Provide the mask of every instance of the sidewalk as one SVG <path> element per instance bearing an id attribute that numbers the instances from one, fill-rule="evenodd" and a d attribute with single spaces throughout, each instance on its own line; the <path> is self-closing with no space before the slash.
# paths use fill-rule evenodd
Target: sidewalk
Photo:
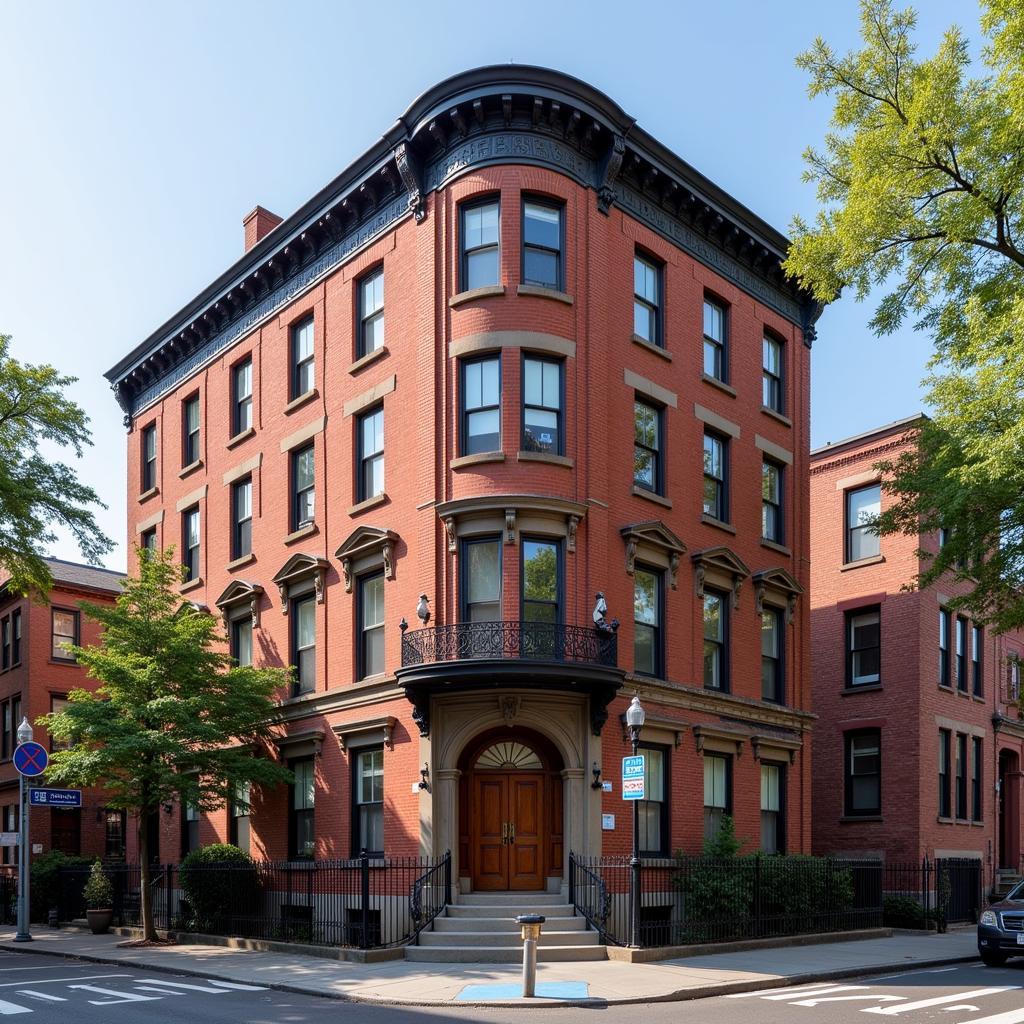
<path id="1" fill-rule="evenodd" d="M 356 964 L 307 956 L 194 945 L 139 949 L 118 948 L 121 936 L 94 936 L 86 931 L 37 929 L 32 943 L 13 943 L 13 930 L 0 931 L 0 949 L 16 952 L 42 953 L 236 982 L 264 985 L 287 991 L 354 1001 L 392 1004 L 553 1006 L 578 1003 L 581 999 L 604 1004 L 683 1000 L 867 974 L 887 974 L 913 968 L 977 959 L 974 928 L 938 935 L 896 935 L 888 938 L 708 955 L 659 963 L 631 964 L 608 961 L 538 964 L 538 990 L 544 998 L 525 1000 L 514 996 L 520 991 L 521 967 L 509 965 L 417 964 L 400 960 L 374 964 Z"/>

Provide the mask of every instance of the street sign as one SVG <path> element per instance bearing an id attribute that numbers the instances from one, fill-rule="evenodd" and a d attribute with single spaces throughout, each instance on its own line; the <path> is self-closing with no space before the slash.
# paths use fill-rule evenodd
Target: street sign
<path id="1" fill-rule="evenodd" d="M 622 796 L 624 800 L 645 800 L 645 756 L 641 755 L 625 756 L 622 760 Z"/>
<path id="2" fill-rule="evenodd" d="M 7 847 L 17 847 L 19 840 L 19 832 L 0 832 L 0 848 Z"/>
<path id="3" fill-rule="evenodd" d="M 36 777 L 44 772 L 48 763 L 48 755 L 42 744 L 32 741 L 18 745 L 14 751 L 13 760 L 15 768 L 23 777 Z"/>
<path id="4" fill-rule="evenodd" d="M 71 808 L 82 807 L 81 790 L 57 789 L 37 789 L 31 788 L 29 792 L 29 801 L 32 806 L 66 807 Z"/>

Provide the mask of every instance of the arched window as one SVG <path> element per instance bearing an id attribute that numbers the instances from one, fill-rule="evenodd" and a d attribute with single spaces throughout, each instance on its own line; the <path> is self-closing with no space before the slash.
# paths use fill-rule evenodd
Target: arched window
<path id="1" fill-rule="evenodd" d="M 477 760 L 476 765 L 477 769 L 500 769 L 537 770 L 543 768 L 543 764 L 534 750 L 518 742 L 503 741 L 492 745 L 483 751 Z"/>

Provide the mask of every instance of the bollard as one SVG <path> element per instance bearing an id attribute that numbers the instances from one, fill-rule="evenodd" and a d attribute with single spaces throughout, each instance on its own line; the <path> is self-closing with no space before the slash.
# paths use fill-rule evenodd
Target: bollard
<path id="1" fill-rule="evenodd" d="M 542 926 L 546 919 L 543 915 L 528 914 L 517 916 L 516 921 L 521 927 L 521 932 L 523 940 L 523 997 L 527 998 L 535 996 L 537 952 L 537 942 L 541 934 Z"/>

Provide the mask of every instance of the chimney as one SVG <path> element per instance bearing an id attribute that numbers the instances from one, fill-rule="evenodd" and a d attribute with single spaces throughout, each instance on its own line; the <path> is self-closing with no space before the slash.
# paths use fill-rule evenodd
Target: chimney
<path id="1" fill-rule="evenodd" d="M 244 235 L 244 251 L 247 252 L 282 222 L 282 218 L 258 205 L 243 219 Z"/>

